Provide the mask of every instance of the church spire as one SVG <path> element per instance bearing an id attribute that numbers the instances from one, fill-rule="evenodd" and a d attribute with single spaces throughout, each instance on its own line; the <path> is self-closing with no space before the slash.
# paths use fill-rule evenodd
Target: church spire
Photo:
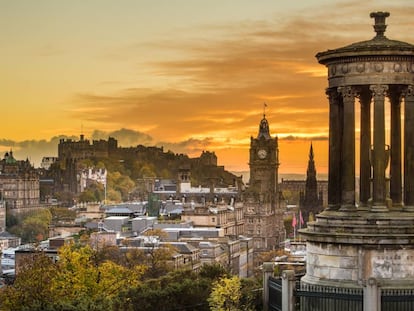
<path id="1" fill-rule="evenodd" d="M 304 215 L 305 222 L 308 222 L 310 214 L 315 215 L 322 210 L 322 197 L 318 194 L 318 190 L 316 174 L 316 170 L 314 158 L 313 146 L 311 142 L 311 144 L 309 152 L 309 156 L 305 186 L 305 193 L 301 195 L 301 200 L 300 205 Z"/>
<path id="2" fill-rule="evenodd" d="M 309 154 L 309 158 L 307 172 L 307 178 L 311 177 L 311 178 L 315 177 L 316 179 L 316 170 L 315 166 L 314 157 L 313 146 L 311 142 L 311 144 Z"/>

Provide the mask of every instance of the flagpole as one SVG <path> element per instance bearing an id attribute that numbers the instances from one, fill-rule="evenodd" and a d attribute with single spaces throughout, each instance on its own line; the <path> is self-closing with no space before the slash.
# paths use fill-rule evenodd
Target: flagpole
<path id="1" fill-rule="evenodd" d="M 294 228 L 294 241 L 296 241 L 296 225 Z"/>

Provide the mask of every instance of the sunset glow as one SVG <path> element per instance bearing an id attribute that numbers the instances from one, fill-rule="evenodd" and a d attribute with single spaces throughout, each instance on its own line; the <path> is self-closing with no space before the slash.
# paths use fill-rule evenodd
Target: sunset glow
<path id="1" fill-rule="evenodd" d="M 257 135 L 259 123 L 263 115 L 263 102 L 267 103 L 266 114 L 272 135 L 279 136 L 281 173 L 306 173 L 309 148 L 312 141 L 318 173 L 326 173 L 328 164 L 328 101 L 324 92 L 328 84 L 326 70 L 314 57 L 317 52 L 338 48 L 354 42 L 371 39 L 374 35 L 369 13 L 378 10 L 389 11 L 387 38 L 414 43 L 413 27 L 414 3 L 410 0 L 382 1 L 342 1 L 312 0 L 308 1 L 242 0 L 111 1 L 107 0 L 40 1 L 22 0 L 18 1 L 0 1 L 0 69 L 2 120 L 0 124 L 0 152 L 13 149 L 17 158 L 30 158 L 37 166 L 42 156 L 56 156 L 58 136 L 78 136 L 82 133 L 89 139 L 107 139 L 109 135 L 116 137 L 122 147 L 140 144 L 163 146 L 165 150 L 197 156 L 204 150 L 215 151 L 220 164 L 233 171 L 248 170 L 250 136 Z"/>

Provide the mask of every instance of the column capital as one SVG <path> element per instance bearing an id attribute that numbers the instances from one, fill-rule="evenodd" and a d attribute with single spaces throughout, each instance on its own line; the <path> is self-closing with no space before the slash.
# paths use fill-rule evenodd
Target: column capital
<path id="1" fill-rule="evenodd" d="M 342 96 L 345 100 L 352 100 L 356 97 L 358 96 L 358 89 L 352 86 L 344 86 L 342 87 L 338 87 L 337 90 Z"/>
<path id="2" fill-rule="evenodd" d="M 403 94 L 407 97 L 410 96 L 410 97 L 414 96 L 414 85 L 408 85 L 406 89 L 405 90 L 405 94 Z"/>
<path id="3" fill-rule="evenodd" d="M 370 89 L 372 93 L 373 96 L 377 98 L 382 98 L 386 96 L 388 92 L 389 87 L 387 86 L 389 85 L 370 85 Z"/>
<path id="4" fill-rule="evenodd" d="M 338 98 L 339 94 L 338 93 L 337 88 L 327 88 L 325 91 L 325 93 L 328 99 L 330 100 Z"/>

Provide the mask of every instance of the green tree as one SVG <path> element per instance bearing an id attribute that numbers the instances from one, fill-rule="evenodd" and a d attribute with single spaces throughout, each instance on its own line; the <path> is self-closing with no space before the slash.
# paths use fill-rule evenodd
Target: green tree
<path id="1" fill-rule="evenodd" d="M 145 270 L 143 266 L 138 266 L 128 269 L 108 260 L 101 263 L 95 262 L 95 251 L 88 246 L 80 247 L 73 245 L 69 245 L 61 248 L 59 252 L 59 260 L 57 264 L 59 271 L 53 281 L 53 285 L 57 292 L 59 297 L 65 297 L 68 303 L 85 305 L 88 310 L 98 302 L 109 308 L 120 291 L 130 286 L 137 286 Z"/>
<path id="2" fill-rule="evenodd" d="M 78 199 L 80 203 L 81 202 L 97 202 L 97 199 L 93 190 L 89 189 L 86 189 L 80 194 Z"/>
<path id="3" fill-rule="evenodd" d="M 129 198 L 129 193 L 131 193 L 135 187 L 135 184 L 129 176 L 121 174 L 119 171 L 115 171 L 117 172 L 108 173 L 107 178 L 107 184 L 108 190 L 112 189 L 120 193 L 121 195 L 122 200 L 128 200 Z"/>
<path id="4" fill-rule="evenodd" d="M 248 310 L 252 310 L 250 306 L 243 305 L 241 300 L 242 296 L 241 286 L 241 282 L 240 278 L 236 276 L 230 277 L 224 277 L 213 283 L 213 287 L 210 295 L 208 299 L 209 304 L 212 311 L 227 311 Z"/>
<path id="5" fill-rule="evenodd" d="M 22 311 L 31 310 L 86 310 L 115 310 L 114 305 L 121 292 L 131 287 L 137 287 L 141 281 L 145 268 L 141 265 L 136 265 L 130 268 L 123 267 L 111 261 L 97 262 L 94 251 L 88 246 L 65 245 L 59 251 L 59 260 L 55 263 L 42 253 L 35 253 L 23 266 L 22 270 L 18 274 L 14 285 L 0 290 L 0 309 L 5 311 L 12 310 Z"/>
<path id="6" fill-rule="evenodd" d="M 225 276 L 228 277 L 229 273 L 221 264 L 217 263 L 213 263 L 211 264 L 206 264 L 202 265 L 199 271 L 199 276 L 205 278 L 212 280 L 217 280 Z"/>
<path id="7" fill-rule="evenodd" d="M 54 302 L 56 298 L 53 291 L 53 287 L 51 282 L 57 273 L 57 268 L 49 257 L 40 252 L 28 257 L 22 264 L 22 268 L 17 277 L 13 286 L 8 286 L 0 290 L 0 310 L 8 311 L 9 310 L 20 311 L 39 310 L 55 310 Z"/>
<path id="8" fill-rule="evenodd" d="M 47 238 L 49 233 L 49 228 L 52 218 L 51 212 L 47 209 L 38 209 L 40 210 L 33 211 L 26 213 L 22 213 L 16 217 L 17 221 L 16 225 L 10 228 L 10 232 L 19 236 L 22 238 L 23 243 L 33 242 L 37 242 L 41 238 Z"/>
<path id="9" fill-rule="evenodd" d="M 209 311 L 207 299 L 211 288 L 211 280 L 209 279 L 200 277 L 196 272 L 189 270 L 177 270 L 155 279 L 149 279 L 141 283 L 136 288 L 130 288 L 125 292 L 122 293 L 117 305 L 117 309 L 124 310 L 144 311 L 149 310 L 167 311 L 174 310 L 186 310 Z"/>

